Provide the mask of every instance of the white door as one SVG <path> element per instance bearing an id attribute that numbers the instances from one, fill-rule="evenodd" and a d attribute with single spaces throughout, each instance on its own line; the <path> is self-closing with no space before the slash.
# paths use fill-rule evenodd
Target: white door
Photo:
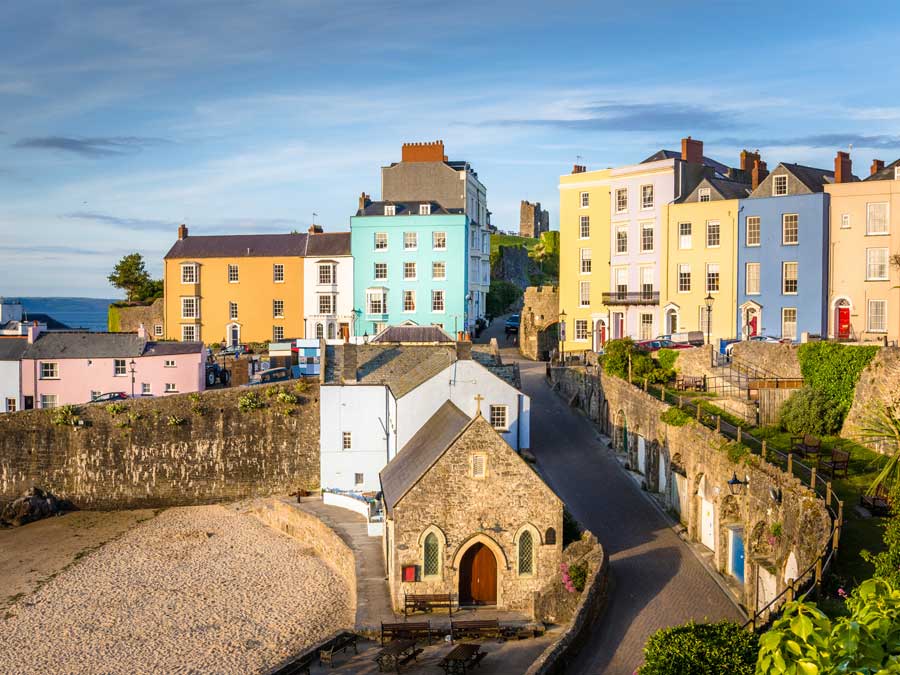
<path id="1" fill-rule="evenodd" d="M 777 580 L 774 574 L 773 574 L 761 566 L 758 566 L 758 586 L 757 611 L 761 610 L 765 606 L 774 599 L 777 593 Z"/>
<path id="2" fill-rule="evenodd" d="M 646 453 L 645 440 L 642 436 L 638 436 L 638 471 L 642 474 L 646 474 Z"/>
<path id="3" fill-rule="evenodd" d="M 687 477 L 677 473 L 673 473 L 672 491 L 671 506 L 678 512 L 680 521 L 684 522 L 684 515 L 687 509 L 688 488 L 687 487 Z"/>
<path id="4" fill-rule="evenodd" d="M 660 453 L 658 469 L 658 492 L 661 494 L 666 494 L 667 488 L 667 478 L 666 463 L 661 453 Z"/>
<path id="5" fill-rule="evenodd" d="M 708 548 L 715 551 L 715 518 L 714 507 L 712 503 L 701 497 L 701 543 Z"/>

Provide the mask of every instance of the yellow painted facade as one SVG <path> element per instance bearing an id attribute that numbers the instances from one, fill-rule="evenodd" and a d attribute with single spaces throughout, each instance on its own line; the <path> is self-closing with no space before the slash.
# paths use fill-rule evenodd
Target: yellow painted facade
<path id="1" fill-rule="evenodd" d="M 827 299 L 828 305 L 828 336 L 861 341 L 880 341 L 886 337 L 890 342 L 900 339 L 900 271 L 890 263 L 890 256 L 900 251 L 900 180 L 868 180 L 860 182 L 830 184 L 824 188 L 830 196 L 830 267 Z"/>
<path id="2" fill-rule="evenodd" d="M 608 314 L 602 303 L 602 293 L 609 291 L 610 226 L 610 210 L 609 169 L 561 175 L 559 188 L 560 192 L 560 310 L 566 313 L 566 339 L 564 347 L 568 353 L 597 348 L 601 339 L 609 339 L 603 335 L 597 321 Z"/>
<path id="3" fill-rule="evenodd" d="M 665 272 L 661 292 L 662 331 L 666 333 L 702 330 L 706 336 L 705 299 L 708 292 L 714 299 L 711 315 L 710 336 L 714 343 L 718 338 L 730 338 L 734 336 L 737 299 L 737 248 L 739 200 L 706 201 L 669 205 L 665 219 L 667 235 L 664 239 L 667 247 L 662 259 Z M 708 276 L 713 277 L 717 272 L 718 290 L 708 287 Z M 685 234 L 689 223 L 690 235 Z M 714 233 L 718 223 L 718 236 Z"/>
<path id="4" fill-rule="evenodd" d="M 168 258 L 164 260 L 165 310 L 165 338 L 173 340 L 197 339 L 207 343 L 228 343 L 267 342 L 280 338 L 304 338 L 303 275 L 304 258 L 299 256 L 269 257 L 248 256 L 231 258 L 202 258 L 192 259 Z"/>

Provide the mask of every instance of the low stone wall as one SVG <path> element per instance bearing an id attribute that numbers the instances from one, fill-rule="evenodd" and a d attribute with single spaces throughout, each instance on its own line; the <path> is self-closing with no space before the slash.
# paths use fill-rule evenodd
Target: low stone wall
<path id="1" fill-rule="evenodd" d="M 734 344 L 732 355 L 734 359 L 759 369 L 766 373 L 778 378 L 802 378 L 798 355 L 798 346 L 791 344 L 782 344 L 747 341 L 742 341 Z"/>
<path id="2" fill-rule="evenodd" d="M 319 386 L 311 384 L 296 404 L 278 403 L 274 395 L 291 385 L 230 389 L 122 402 L 123 411 L 114 414 L 107 404 L 80 405 L 76 411 L 84 426 L 55 425 L 53 410 L 33 410 L 0 415 L 0 508 L 34 486 L 40 487 L 85 509 L 126 509 L 200 504 L 317 489 L 319 485 Z M 253 391 L 265 407 L 241 412 L 239 400 Z"/>
<path id="3" fill-rule="evenodd" d="M 694 348 L 676 351 L 678 355 L 674 367 L 677 372 L 682 375 L 695 377 L 704 376 L 711 377 L 715 375 L 712 368 L 712 351 L 713 349 L 711 345 L 705 345 Z"/>
<path id="4" fill-rule="evenodd" d="M 871 414 L 880 404 L 890 407 L 900 405 L 900 348 L 889 347 L 880 349 L 869 364 L 860 375 L 855 390 L 853 403 L 841 431 L 841 436 L 859 441 L 860 428 L 865 424 L 867 415 Z M 877 452 L 888 454 L 893 450 L 889 444 L 866 443 L 870 447 Z"/>
<path id="5" fill-rule="evenodd" d="M 608 597 L 609 569 L 608 559 L 596 538 L 589 531 L 585 531 L 580 541 L 571 543 L 564 551 L 563 559 L 570 566 L 585 560 L 589 566 L 589 572 L 581 595 L 575 596 L 564 589 L 561 582 L 556 580 L 553 587 L 548 587 L 535 600 L 535 617 L 542 620 L 569 620 L 568 625 L 562 635 L 550 645 L 532 665 L 525 675 L 548 675 L 566 672 L 566 668 L 586 640 L 590 627 L 600 616 L 605 608 Z"/>
<path id="6" fill-rule="evenodd" d="M 645 489 L 657 493 L 667 506 L 678 514 L 692 540 L 705 543 L 713 552 L 713 564 L 722 574 L 729 574 L 729 544 L 733 531 L 741 532 L 745 545 L 745 578 L 742 604 L 749 609 L 760 607 L 785 588 L 786 582 L 813 563 L 829 541 L 831 521 L 825 505 L 806 484 L 692 419 L 682 426 L 667 425 L 660 417 L 670 406 L 618 378 L 579 368 L 550 368 L 551 380 L 563 398 L 584 411 L 612 440 L 617 451 L 625 455 L 628 467 L 643 475 Z M 741 495 L 732 495 L 727 482 L 734 475 L 749 482 Z M 704 516 L 704 502 L 713 515 Z"/>
<path id="7" fill-rule="evenodd" d="M 355 556 L 352 550 L 337 533 L 314 516 L 281 499 L 261 500 L 253 505 L 252 512 L 267 525 L 299 541 L 310 548 L 346 581 L 350 598 L 350 607 L 349 618 L 346 622 L 348 629 L 354 628 L 357 603 L 357 585 Z"/>
<path id="8" fill-rule="evenodd" d="M 164 326 L 164 298 L 159 298 L 148 304 L 120 305 L 110 305 L 108 311 L 108 331 L 113 332 L 136 332 L 140 325 L 144 325 L 150 337 L 154 336 L 154 325 Z"/>

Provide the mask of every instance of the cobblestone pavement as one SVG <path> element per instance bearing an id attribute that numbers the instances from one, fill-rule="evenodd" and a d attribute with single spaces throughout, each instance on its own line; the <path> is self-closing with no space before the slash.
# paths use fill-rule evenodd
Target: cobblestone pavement
<path id="1" fill-rule="evenodd" d="M 689 549 L 670 528 L 667 521 L 619 466 L 589 421 L 566 405 L 547 385 L 544 362 L 520 362 L 523 388 L 531 398 L 531 443 L 541 474 L 566 503 L 572 514 L 597 536 L 610 559 L 612 585 L 608 608 L 591 630 L 591 634 L 577 661 L 569 666 L 566 673 L 602 673 L 606 675 L 631 675 L 642 661 L 642 650 L 647 638 L 658 628 L 684 623 L 690 620 L 742 619 L 739 611 Z M 496 321 L 479 341 L 498 336 L 505 363 L 518 359 L 516 353 L 503 340 L 502 320 Z"/>

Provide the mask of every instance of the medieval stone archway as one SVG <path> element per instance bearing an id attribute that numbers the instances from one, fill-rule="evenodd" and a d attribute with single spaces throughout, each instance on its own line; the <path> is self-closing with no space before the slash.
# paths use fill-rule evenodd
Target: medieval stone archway
<path id="1" fill-rule="evenodd" d="M 558 287 L 553 286 L 543 286 L 539 287 L 528 287 L 524 294 L 524 305 L 520 315 L 519 338 L 519 351 L 525 357 L 534 360 L 549 360 L 550 353 L 558 347 L 558 327 L 560 311 Z"/>

